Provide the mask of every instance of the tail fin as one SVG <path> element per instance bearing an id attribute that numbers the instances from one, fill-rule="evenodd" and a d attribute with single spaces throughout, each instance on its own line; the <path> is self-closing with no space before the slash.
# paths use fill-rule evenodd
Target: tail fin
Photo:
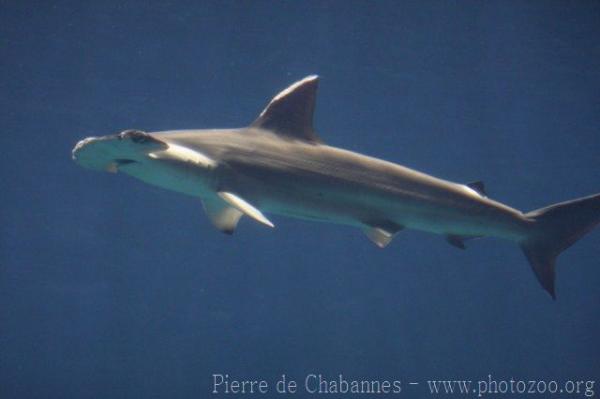
<path id="1" fill-rule="evenodd" d="M 557 256 L 594 228 L 600 221 L 600 193 L 590 196 L 552 205 L 526 213 L 525 216 L 535 222 L 532 235 L 521 243 L 521 247 L 532 267 L 539 281 L 545 290 L 555 299 L 555 261 Z"/>

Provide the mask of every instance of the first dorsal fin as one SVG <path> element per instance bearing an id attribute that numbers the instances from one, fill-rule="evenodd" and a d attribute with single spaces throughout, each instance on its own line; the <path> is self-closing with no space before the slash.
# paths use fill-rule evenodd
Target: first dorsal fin
<path id="1" fill-rule="evenodd" d="M 285 136 L 294 139 L 312 142 L 322 142 L 313 129 L 313 117 L 316 99 L 316 94 L 318 83 L 318 76 L 311 75 L 293 84 L 275 96 L 252 124 L 251 126 L 269 130 L 279 135 Z"/>

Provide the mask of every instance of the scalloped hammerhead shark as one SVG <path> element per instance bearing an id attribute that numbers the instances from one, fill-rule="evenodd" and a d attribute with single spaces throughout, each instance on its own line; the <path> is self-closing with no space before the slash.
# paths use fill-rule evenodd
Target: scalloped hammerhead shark
<path id="1" fill-rule="evenodd" d="M 254 122 L 247 127 L 232 129 L 180 130 L 147 133 L 139 130 L 127 130 L 115 135 L 87 138 L 77 143 L 72 152 L 73 159 L 83 167 L 114 172 L 119 171 L 156 186 L 200 198 L 211 221 L 221 231 L 231 235 L 243 215 L 266 226 L 275 227 L 264 213 L 353 226 L 363 229 L 368 238 L 380 247 L 385 247 L 401 229 L 414 229 L 444 235 L 449 243 L 461 249 L 465 248 L 464 241 L 470 238 L 491 236 L 509 240 L 520 245 L 541 285 L 555 299 L 555 258 L 600 222 L 600 193 L 524 213 L 487 197 L 482 182 L 459 184 L 437 178 L 400 165 L 324 144 L 312 127 L 318 81 L 318 76 L 308 76 L 285 89 L 274 97 Z"/>

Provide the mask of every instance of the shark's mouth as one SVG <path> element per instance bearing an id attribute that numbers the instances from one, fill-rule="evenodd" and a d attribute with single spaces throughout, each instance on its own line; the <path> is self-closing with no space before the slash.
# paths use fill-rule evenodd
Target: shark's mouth
<path id="1" fill-rule="evenodd" d="M 130 159 L 115 159 L 114 161 L 110 163 L 106 166 L 105 170 L 112 173 L 116 173 L 124 166 L 126 166 L 139 163 L 137 161 Z"/>
<path id="2" fill-rule="evenodd" d="M 114 162 L 119 166 L 126 165 L 134 163 L 137 163 L 137 161 L 130 159 L 115 159 Z"/>

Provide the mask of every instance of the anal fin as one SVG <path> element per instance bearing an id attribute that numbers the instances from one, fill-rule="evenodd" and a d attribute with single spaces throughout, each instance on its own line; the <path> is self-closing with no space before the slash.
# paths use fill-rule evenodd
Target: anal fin
<path id="1" fill-rule="evenodd" d="M 447 235 L 446 236 L 446 240 L 449 244 L 463 250 L 467 249 L 466 248 L 464 241 L 471 239 L 478 238 L 481 236 L 465 236 L 449 234 Z"/>
<path id="2" fill-rule="evenodd" d="M 451 245 L 463 250 L 467 249 L 466 248 L 463 237 L 455 235 L 447 235 L 446 237 L 446 241 Z"/>

